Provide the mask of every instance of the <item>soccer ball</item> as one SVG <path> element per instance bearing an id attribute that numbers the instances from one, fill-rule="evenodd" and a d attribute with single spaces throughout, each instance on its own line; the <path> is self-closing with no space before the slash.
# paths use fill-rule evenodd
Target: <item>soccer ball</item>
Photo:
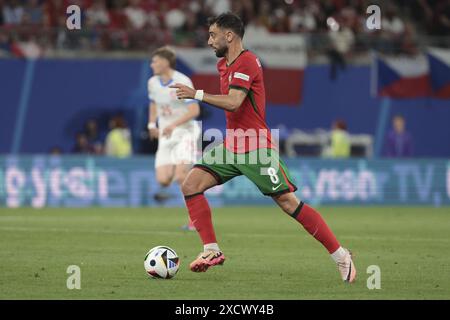
<path id="1" fill-rule="evenodd" d="M 155 278 L 169 279 L 175 276 L 178 271 L 180 263 L 179 257 L 176 252 L 172 249 L 166 246 L 158 246 L 149 250 L 145 257 L 144 262 L 144 266 L 145 270 L 150 277 Z"/>

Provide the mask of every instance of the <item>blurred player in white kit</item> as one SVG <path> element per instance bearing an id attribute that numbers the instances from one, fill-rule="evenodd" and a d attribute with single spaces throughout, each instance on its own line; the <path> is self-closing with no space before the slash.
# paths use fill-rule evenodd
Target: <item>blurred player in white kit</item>
<path id="1" fill-rule="evenodd" d="M 151 139 L 159 139 L 155 162 L 156 178 L 161 187 L 154 199 L 161 203 L 171 197 L 164 189 L 174 181 L 181 185 L 190 169 L 197 160 L 197 146 L 200 136 L 200 127 L 194 119 L 200 114 L 200 108 L 196 100 L 192 99 L 177 100 L 176 89 L 169 88 L 170 84 L 181 83 L 193 88 L 192 81 L 185 75 L 175 70 L 176 60 L 176 53 L 168 47 L 162 47 L 153 52 L 150 65 L 154 75 L 148 80 L 148 92 L 150 100 L 148 130 Z M 182 227 L 185 229 L 196 230 L 190 220 L 188 225 Z"/>

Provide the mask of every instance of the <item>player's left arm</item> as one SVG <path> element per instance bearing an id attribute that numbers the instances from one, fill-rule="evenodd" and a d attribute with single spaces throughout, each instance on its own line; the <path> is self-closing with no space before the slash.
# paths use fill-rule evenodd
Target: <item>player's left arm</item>
<path id="1" fill-rule="evenodd" d="M 168 126 L 163 130 L 163 135 L 168 136 L 170 136 L 173 130 L 177 127 L 199 116 L 200 112 L 200 108 L 198 103 L 194 102 L 187 105 L 187 107 L 188 111 L 182 116 L 176 120 Z"/>
<path id="2" fill-rule="evenodd" d="M 202 97 L 196 96 L 197 91 L 202 91 L 200 90 L 196 90 L 188 86 L 179 83 L 169 86 L 172 88 L 176 88 L 177 99 L 197 99 L 220 108 L 228 111 L 233 112 L 237 111 L 242 104 L 247 95 L 247 91 L 231 88 L 230 89 L 228 95 L 215 95 L 206 93 L 202 93 Z"/>

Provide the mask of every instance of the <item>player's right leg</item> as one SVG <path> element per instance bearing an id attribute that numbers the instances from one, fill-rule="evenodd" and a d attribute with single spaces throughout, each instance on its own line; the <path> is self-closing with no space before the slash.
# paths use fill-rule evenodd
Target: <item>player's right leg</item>
<path id="1" fill-rule="evenodd" d="M 193 166 L 189 163 L 180 163 L 175 166 L 174 182 L 175 181 L 176 181 L 180 187 L 181 189 L 181 187 L 189 172 L 189 171 L 192 167 Z M 194 231 L 196 230 L 195 227 L 192 222 L 189 218 L 189 222 L 181 227 L 183 230 Z"/>
<path id="2" fill-rule="evenodd" d="M 156 179 L 160 186 L 160 188 L 154 197 L 155 201 L 162 203 L 168 199 L 172 196 L 166 191 L 166 188 L 169 187 L 173 180 L 175 171 L 175 165 L 171 157 L 171 145 L 167 139 L 160 138 L 157 151 L 155 157 L 155 165 Z"/>
<path id="3" fill-rule="evenodd" d="M 220 250 L 216 240 L 211 218 L 211 211 L 208 203 L 202 192 L 216 185 L 225 183 L 231 179 L 242 174 L 233 163 L 227 163 L 227 151 L 223 145 L 219 145 L 207 151 L 205 151 L 202 158 L 188 174 L 182 186 L 182 191 L 185 197 L 190 217 L 203 242 L 204 250 L 190 265 L 191 270 L 195 272 L 204 272 L 211 266 L 224 263 L 225 258 Z"/>
<path id="4" fill-rule="evenodd" d="M 160 165 L 155 168 L 156 174 L 156 179 L 160 186 L 160 188 L 154 197 L 155 200 L 161 203 L 170 198 L 170 194 L 165 191 L 166 188 L 169 187 L 172 182 L 174 176 L 175 166 L 171 164 L 163 164 L 165 165 Z"/>
<path id="5" fill-rule="evenodd" d="M 156 167 L 155 172 L 156 170 L 156 178 L 158 182 L 161 186 L 166 187 L 170 186 L 174 177 L 175 167 L 174 165 L 164 165 Z"/>
<path id="6" fill-rule="evenodd" d="M 218 246 L 212 222 L 211 209 L 203 193 L 208 189 L 218 184 L 217 179 L 210 173 L 205 170 L 197 168 L 193 168 L 188 174 L 182 185 L 182 192 L 184 195 L 190 218 L 200 236 L 204 246 L 204 250 L 198 256 L 190 265 L 191 272 L 205 272 L 211 266 L 224 263 L 225 258 Z"/>

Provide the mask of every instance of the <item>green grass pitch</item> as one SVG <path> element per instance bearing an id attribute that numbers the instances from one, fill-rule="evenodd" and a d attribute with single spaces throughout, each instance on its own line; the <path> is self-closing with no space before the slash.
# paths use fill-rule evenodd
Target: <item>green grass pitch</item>
<path id="1" fill-rule="evenodd" d="M 231 207 L 214 209 L 214 220 L 219 243 L 227 258 L 225 265 L 212 268 L 205 273 L 193 273 L 188 270 L 189 263 L 202 249 L 197 233 L 179 230 L 187 217 L 186 209 L 97 209 L 0 209 L 0 299 L 404 299 L 450 299 L 450 208 L 362 207 L 323 207 L 319 209 L 342 243 L 353 251 L 358 272 L 357 282 L 352 285 L 344 284 L 340 279 L 335 266 L 325 249 L 308 234 L 299 224 L 275 207 Z M 147 250 L 156 245 L 168 245 L 177 251 L 181 260 L 180 270 L 175 278 L 170 280 L 149 279 L 143 270 L 143 260 Z M 81 290 L 68 290 L 66 286 L 68 265 L 78 265 L 81 269 Z M 367 289 L 367 268 L 371 265 L 378 265 L 381 270 L 381 290 Z"/>

